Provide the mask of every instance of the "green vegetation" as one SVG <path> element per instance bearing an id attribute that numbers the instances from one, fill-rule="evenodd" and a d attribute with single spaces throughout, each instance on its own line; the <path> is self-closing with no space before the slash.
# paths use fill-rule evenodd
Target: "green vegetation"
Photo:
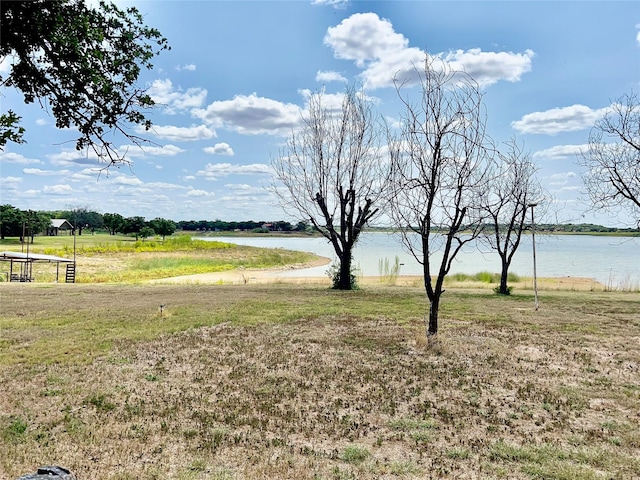
<path id="1" fill-rule="evenodd" d="M 370 457 L 371 453 L 365 447 L 357 445 L 348 445 L 344 450 L 342 454 L 342 458 L 345 462 L 350 463 L 357 464 L 361 463 L 365 460 Z"/>
<path id="2" fill-rule="evenodd" d="M 36 237 L 35 243 L 29 246 L 31 252 L 60 256 L 66 258 L 76 257 L 78 265 L 77 283 L 133 283 L 176 276 L 228 271 L 240 268 L 262 269 L 297 264 L 304 264 L 315 258 L 312 254 L 281 249 L 264 249 L 236 245 L 226 242 L 198 240 L 186 235 L 168 237 L 165 241 L 155 240 L 135 240 L 129 237 L 120 237 L 103 234 L 77 236 L 74 250 L 74 237 L 68 236 Z M 34 275 L 38 282 L 52 282 L 55 278 L 55 268 L 48 264 L 34 264 Z M 1 262 L 0 267 L 0 278 L 4 279 L 9 267 L 8 262 Z M 21 244 L 6 244 L 6 250 L 17 250 L 21 248 Z"/>
<path id="3" fill-rule="evenodd" d="M 445 283 L 450 282 L 461 282 L 470 281 L 491 284 L 495 284 L 500 282 L 500 274 L 482 271 L 472 275 L 461 273 L 457 273 L 449 274 L 445 279 Z M 521 281 L 521 277 L 514 273 L 508 273 L 508 279 L 509 283 L 516 283 Z"/>

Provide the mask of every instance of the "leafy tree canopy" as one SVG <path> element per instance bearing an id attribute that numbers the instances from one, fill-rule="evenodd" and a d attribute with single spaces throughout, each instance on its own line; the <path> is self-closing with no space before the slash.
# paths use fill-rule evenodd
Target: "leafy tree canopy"
<path id="1" fill-rule="evenodd" d="M 173 221 L 162 218 L 157 218 L 149 222 L 151 227 L 157 235 L 161 235 L 163 240 L 164 240 L 167 235 L 172 235 L 176 230 L 177 226 Z"/>
<path id="2" fill-rule="evenodd" d="M 107 133 L 118 132 L 137 145 L 145 141 L 125 130 L 126 124 L 137 124 L 149 129 L 151 125 L 143 111 L 155 104 L 149 95 L 136 85 L 142 68 L 152 69 L 152 57 L 169 48 L 166 40 L 157 29 L 147 27 L 143 22 L 143 18 L 136 8 L 120 9 L 114 5 L 101 2 L 98 8 L 89 7 L 83 0 L 35 0 L 3 2 L 0 11 L 0 59 L 12 63 L 8 75 L 0 78 L 1 87 L 14 87 L 23 93 L 25 103 L 39 102 L 42 107 L 47 106 L 55 118 L 57 128 L 76 128 L 80 135 L 76 142 L 77 150 L 89 148 L 102 160 L 112 163 L 123 161 L 123 157 L 107 138 Z M 0 151 L 8 141 L 23 143 L 24 129 L 19 125 L 20 117 L 10 110 L 0 113 Z"/>

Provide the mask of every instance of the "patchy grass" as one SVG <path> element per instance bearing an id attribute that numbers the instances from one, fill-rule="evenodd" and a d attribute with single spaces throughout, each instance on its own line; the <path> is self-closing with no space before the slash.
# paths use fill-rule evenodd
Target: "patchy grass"
<path id="1" fill-rule="evenodd" d="M 168 237 L 164 242 L 157 240 L 136 241 L 128 237 L 117 237 L 102 234 L 78 236 L 75 251 L 77 266 L 76 283 L 137 283 L 169 277 L 228 271 L 239 268 L 260 269 L 305 264 L 316 258 L 313 254 L 281 249 L 267 249 L 235 245 L 227 242 L 196 240 L 186 235 Z M 35 245 L 30 245 L 30 252 L 60 256 L 66 258 L 74 258 L 73 237 L 59 236 L 57 237 L 37 237 Z M 56 278 L 56 265 L 36 263 L 33 268 L 33 275 L 39 283 L 53 282 Z M 9 269 L 9 262 L 0 262 L 0 280 L 6 279 Z M 60 278 L 64 278 L 64 264 L 60 268 Z M 13 250 L 19 250 L 21 246 L 12 245 Z"/>
<path id="2" fill-rule="evenodd" d="M 36 285 L 0 284 L 0 463 L 0 479 L 12 480 L 46 462 L 70 467 L 79 478 L 121 479 L 126 478 L 231 479 L 248 478 L 333 479 L 424 478 L 587 479 L 640 477 L 640 318 L 640 297 L 633 293 L 546 291 L 536 313 L 531 294 L 500 297 L 487 290 L 448 289 L 442 304 L 439 348 L 427 350 L 424 340 L 426 302 L 421 288 L 374 285 L 355 292 L 341 292 L 315 285 Z"/>

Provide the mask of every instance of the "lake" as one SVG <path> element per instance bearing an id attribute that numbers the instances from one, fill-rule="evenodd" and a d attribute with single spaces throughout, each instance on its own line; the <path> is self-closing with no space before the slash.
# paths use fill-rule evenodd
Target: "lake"
<path id="1" fill-rule="evenodd" d="M 613 288 L 640 288 L 640 238 L 580 235 L 535 235 L 537 277 L 578 277 L 591 278 Z M 422 266 L 403 248 L 398 235 L 378 232 L 370 233 L 364 232 L 354 250 L 354 267 L 358 269 L 358 274 L 365 276 L 380 276 L 379 262 L 387 259 L 392 265 L 397 255 L 401 264 L 400 275 L 422 275 Z M 330 243 L 322 237 L 288 237 L 284 236 L 264 237 L 202 237 L 203 240 L 228 242 L 237 244 L 267 248 L 281 248 L 309 252 L 335 260 L 336 256 Z M 500 259 L 496 252 L 485 246 L 480 248 L 468 247 L 458 255 L 450 272 L 474 274 L 481 271 L 500 272 Z M 510 272 L 529 277 L 533 275 L 532 236 L 524 236 L 511 264 Z M 324 276 L 328 266 L 282 272 L 282 276 Z"/>

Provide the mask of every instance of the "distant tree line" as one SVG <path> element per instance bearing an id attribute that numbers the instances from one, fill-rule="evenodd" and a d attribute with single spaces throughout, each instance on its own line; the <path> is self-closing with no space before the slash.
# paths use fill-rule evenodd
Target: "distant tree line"
<path id="1" fill-rule="evenodd" d="M 565 224 L 547 224 L 544 223 L 536 225 L 536 230 L 543 232 L 574 233 L 640 233 L 640 229 L 636 228 L 628 228 L 607 227 L 590 223 L 572 224 L 573 223 Z"/>
<path id="2" fill-rule="evenodd" d="M 294 225 L 286 221 L 267 222 L 245 221 L 228 221 L 216 220 L 212 221 L 206 220 L 190 220 L 186 221 L 177 221 L 178 229 L 185 231 L 237 231 L 268 232 L 272 231 L 279 232 L 294 232 L 292 231 L 303 232 L 308 231 L 311 227 L 308 222 L 302 221 Z"/>
<path id="3" fill-rule="evenodd" d="M 24 237 L 30 237 L 32 242 L 35 235 L 54 234 L 51 224 L 51 219 L 66 219 L 71 226 L 71 233 L 80 235 L 88 231 L 92 233 L 99 231 L 107 232 L 111 235 L 121 234 L 134 235 L 137 239 L 160 235 L 163 239 L 179 230 L 191 232 L 226 231 L 250 231 L 258 233 L 275 231 L 280 232 L 307 231 L 311 229 L 310 225 L 306 222 L 300 222 L 293 224 L 286 221 L 264 222 L 247 221 L 241 222 L 228 222 L 220 220 L 209 221 L 205 220 L 196 221 L 192 220 L 175 222 L 164 218 L 157 218 L 148 221 L 142 216 L 125 217 L 117 213 L 102 213 L 83 207 L 67 210 L 45 211 L 24 210 L 8 205 L 0 205 L 0 230 L 1 238 L 12 237 L 18 237 L 23 241 Z"/>

